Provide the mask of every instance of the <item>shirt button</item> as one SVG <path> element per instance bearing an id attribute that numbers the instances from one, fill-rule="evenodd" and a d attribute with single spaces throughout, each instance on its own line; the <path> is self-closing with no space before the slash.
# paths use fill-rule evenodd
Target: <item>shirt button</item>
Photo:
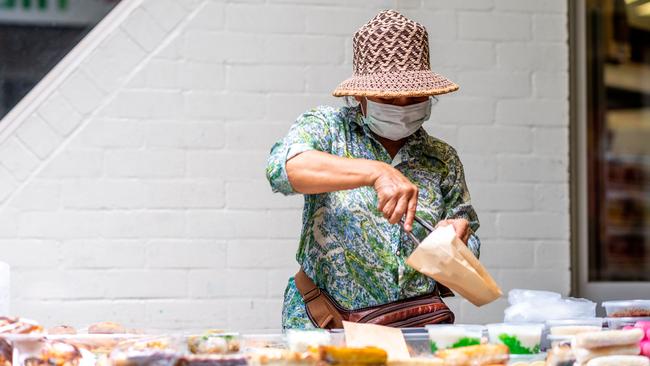
<path id="1" fill-rule="evenodd" d="M 401 251 L 398 250 L 396 253 L 397 256 L 401 256 Z"/>

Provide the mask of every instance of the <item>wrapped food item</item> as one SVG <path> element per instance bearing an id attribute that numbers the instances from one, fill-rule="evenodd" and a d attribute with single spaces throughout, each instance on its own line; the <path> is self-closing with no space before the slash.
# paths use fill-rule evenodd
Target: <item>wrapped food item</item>
<path id="1" fill-rule="evenodd" d="M 631 345 L 619 345 L 606 347 L 594 348 L 591 349 L 587 348 L 579 348 L 573 347 L 573 352 L 575 356 L 577 363 L 581 364 L 585 364 L 590 360 L 599 357 L 614 355 L 639 355 L 639 348 L 638 344 L 633 344 Z"/>
<path id="2" fill-rule="evenodd" d="M 413 357 L 406 359 L 397 359 L 388 361 L 387 366 L 446 366 L 443 360 L 439 358 L 417 357 Z"/>
<path id="3" fill-rule="evenodd" d="M 79 365 L 82 355 L 78 348 L 65 342 L 49 341 L 44 344 L 39 356 L 26 358 L 24 362 L 25 366 L 74 366 Z"/>
<path id="4" fill-rule="evenodd" d="M 429 336 L 431 352 L 434 353 L 438 350 L 453 348 L 464 347 L 474 345 L 478 345 L 482 343 L 482 335 L 485 328 L 484 326 L 476 325 L 466 325 L 458 324 L 454 325 L 450 324 L 442 324 L 438 325 L 427 325 L 426 328 Z"/>
<path id="5" fill-rule="evenodd" d="M 199 336 L 188 336 L 187 341 L 188 348 L 192 354 L 217 354 L 234 353 L 240 351 L 240 344 L 239 335 L 236 333 L 227 333 L 217 330 L 210 330 Z"/>
<path id="6" fill-rule="evenodd" d="M 565 344 L 556 344 L 547 352 L 546 366 L 573 366 L 575 360 L 575 356 L 571 347 L 570 344 L 563 343 Z"/>
<path id="7" fill-rule="evenodd" d="M 128 332 L 125 327 L 117 323 L 108 321 L 106 322 L 101 322 L 93 324 L 88 327 L 88 334 L 123 334 Z"/>
<path id="8" fill-rule="evenodd" d="M 174 366 L 246 366 L 248 362 L 246 357 L 242 355 L 221 355 L 210 354 L 206 355 L 187 355 L 180 358 Z"/>
<path id="9" fill-rule="evenodd" d="M 75 328 L 71 326 L 65 325 L 60 325 L 47 329 L 47 333 L 51 335 L 60 335 L 65 334 L 69 335 L 76 334 L 77 332 Z"/>
<path id="10" fill-rule="evenodd" d="M 590 366 L 650 366 L 650 359 L 646 357 L 642 356 L 606 356 L 592 359 L 585 365 Z"/>
<path id="11" fill-rule="evenodd" d="M 650 317 L 650 300 L 625 300 L 621 301 L 606 301 L 601 304 L 606 310 L 607 316 L 616 318 L 621 317 Z"/>
<path id="12" fill-rule="evenodd" d="M 275 348 L 263 348 L 261 349 L 251 350 L 249 363 L 253 366 L 299 366 L 316 365 L 318 361 L 318 353 L 315 349 L 313 352 L 296 352 L 285 349 Z"/>
<path id="13" fill-rule="evenodd" d="M 43 329 L 36 321 L 28 319 L 23 318 L 0 316 L 0 333 L 7 334 L 24 334 L 41 333 Z"/>
<path id="14" fill-rule="evenodd" d="M 445 366 L 480 366 L 493 364 L 496 365 L 506 364 L 509 358 L 509 351 L 507 346 L 498 344 L 487 344 L 483 345 L 480 345 L 456 348 L 443 350 L 436 352 L 435 356 L 442 359 Z"/>
<path id="15" fill-rule="evenodd" d="M 290 350 L 297 352 L 306 352 L 310 348 L 317 348 L 322 345 L 331 345 L 331 336 L 329 332 L 323 329 L 305 330 L 290 329 L 286 331 L 287 342 Z"/>
<path id="16" fill-rule="evenodd" d="M 13 347 L 10 342 L 4 339 L 0 338 L 0 366 L 12 366 L 13 351 Z"/>
<path id="17" fill-rule="evenodd" d="M 571 336 L 582 333 L 602 331 L 603 318 L 583 318 L 581 319 L 550 320 L 545 323 L 549 329 L 549 334 L 557 336 Z"/>
<path id="18" fill-rule="evenodd" d="M 115 366 L 175 366 L 181 356 L 180 352 L 174 347 L 172 338 L 167 337 L 153 337 L 155 338 L 128 340 L 121 343 L 110 353 L 110 363 Z"/>
<path id="19" fill-rule="evenodd" d="M 347 347 L 327 346 L 320 346 L 318 349 L 318 359 L 328 364 L 347 365 L 385 365 L 387 361 L 388 356 L 387 352 L 382 349 L 375 347 L 351 348 Z"/>
<path id="20" fill-rule="evenodd" d="M 644 338 L 644 332 L 638 328 L 622 330 L 616 330 L 597 332 L 582 333 L 577 335 L 576 336 L 573 342 L 573 348 L 596 348 L 616 346 L 627 345 L 638 345 L 639 341 Z"/>

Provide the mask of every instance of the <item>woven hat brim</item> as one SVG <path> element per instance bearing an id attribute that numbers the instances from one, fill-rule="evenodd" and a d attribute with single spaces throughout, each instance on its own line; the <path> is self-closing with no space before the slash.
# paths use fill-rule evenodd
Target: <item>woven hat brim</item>
<path id="1" fill-rule="evenodd" d="M 422 70 L 418 71 L 405 71 L 385 73 L 376 73 L 364 75 L 356 75 L 342 82 L 333 92 L 333 96 L 360 96 L 383 97 L 405 97 L 428 96 L 449 93 L 459 89 L 458 85 L 445 77 L 428 70 Z"/>

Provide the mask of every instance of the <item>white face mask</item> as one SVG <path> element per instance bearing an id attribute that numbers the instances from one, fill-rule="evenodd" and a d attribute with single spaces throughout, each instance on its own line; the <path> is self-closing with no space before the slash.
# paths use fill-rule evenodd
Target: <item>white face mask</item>
<path id="1" fill-rule="evenodd" d="M 382 137 L 395 141 L 405 138 L 415 133 L 430 116 L 432 103 L 430 97 L 427 101 L 405 106 L 398 106 L 389 104 L 377 103 L 367 99 L 367 110 L 364 119 L 370 130 Z"/>

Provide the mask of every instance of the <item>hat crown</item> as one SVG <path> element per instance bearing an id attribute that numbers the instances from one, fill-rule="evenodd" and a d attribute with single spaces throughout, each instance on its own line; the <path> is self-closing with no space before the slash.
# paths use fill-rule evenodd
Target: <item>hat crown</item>
<path id="1" fill-rule="evenodd" d="M 407 71 L 430 70 L 428 35 L 424 26 L 407 18 L 395 10 L 386 10 L 381 12 L 357 31 L 353 39 L 353 71 L 355 75 L 364 75 L 368 74 Z"/>

